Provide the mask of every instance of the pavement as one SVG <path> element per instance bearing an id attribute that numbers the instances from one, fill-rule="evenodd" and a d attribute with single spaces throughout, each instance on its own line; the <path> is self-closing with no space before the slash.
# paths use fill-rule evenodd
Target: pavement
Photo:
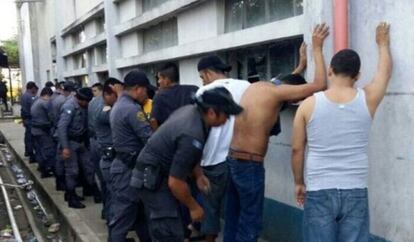
<path id="1" fill-rule="evenodd" d="M 9 122 L 0 122 L 0 130 L 14 151 L 18 158 L 22 161 L 24 166 L 32 173 L 35 183 L 39 185 L 40 189 L 43 189 L 48 199 L 53 204 L 46 204 L 50 207 L 55 207 L 58 213 L 71 229 L 73 233 L 72 238 L 76 241 L 92 242 L 107 241 L 107 228 L 104 220 L 100 219 L 101 215 L 102 204 L 95 204 L 90 196 L 83 202 L 87 207 L 83 209 L 75 209 L 69 208 L 64 200 L 64 192 L 56 191 L 54 178 L 41 179 L 40 174 L 37 170 L 37 164 L 29 164 L 28 159 L 24 155 L 24 127 L 20 124 L 8 121 Z"/>
<path id="2" fill-rule="evenodd" d="M 16 158 L 20 159 L 24 166 L 32 173 L 35 184 L 36 182 L 46 195 L 51 203 L 48 207 L 53 207 L 65 222 L 72 232 L 71 241 L 94 242 L 102 241 L 101 242 L 107 241 L 107 228 L 104 220 L 100 219 L 101 215 L 102 204 L 95 204 L 92 198 L 88 197 L 83 202 L 87 207 L 83 209 L 75 209 L 69 208 L 64 200 L 64 192 L 55 190 L 55 183 L 54 178 L 48 178 L 44 179 L 40 178 L 40 174 L 37 170 L 37 164 L 30 164 L 28 158 L 24 157 L 24 127 L 16 122 L 15 122 L 9 120 L 7 121 L 0 122 L 0 131 L 14 151 L 17 156 Z M 135 235 L 131 232 L 128 236 L 134 238 L 137 242 L 138 240 Z M 222 241 L 222 233 L 216 240 L 218 241 Z M 259 242 L 265 242 L 265 241 L 259 238 Z"/>

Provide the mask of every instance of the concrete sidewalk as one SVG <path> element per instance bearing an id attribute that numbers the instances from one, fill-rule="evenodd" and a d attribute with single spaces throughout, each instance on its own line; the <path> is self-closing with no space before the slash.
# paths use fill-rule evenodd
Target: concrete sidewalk
<path id="1" fill-rule="evenodd" d="M 73 209 L 69 208 L 64 200 L 64 192 L 56 191 L 54 178 L 41 179 L 40 174 L 37 170 L 37 164 L 29 164 L 28 159 L 24 155 L 24 128 L 22 125 L 11 122 L 0 122 L 0 130 L 16 154 L 18 159 L 22 160 L 24 164 L 32 174 L 35 181 L 45 193 L 49 197 L 53 204 L 47 204 L 51 207 L 56 207 L 58 214 L 60 214 L 74 233 L 73 237 L 75 241 L 94 242 L 103 241 L 107 241 L 107 229 L 105 223 L 105 221 L 100 219 L 102 206 L 101 204 L 95 204 L 92 198 L 88 197 L 83 203 L 86 205 L 86 209 Z"/>

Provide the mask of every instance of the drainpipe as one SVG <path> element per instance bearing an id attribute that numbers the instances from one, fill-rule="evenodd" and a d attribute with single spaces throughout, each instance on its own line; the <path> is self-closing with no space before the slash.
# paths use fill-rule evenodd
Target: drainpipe
<path id="1" fill-rule="evenodd" d="M 348 0 L 332 0 L 335 2 L 333 3 L 334 9 L 334 52 L 336 53 L 341 50 L 344 49 L 348 48 Z"/>

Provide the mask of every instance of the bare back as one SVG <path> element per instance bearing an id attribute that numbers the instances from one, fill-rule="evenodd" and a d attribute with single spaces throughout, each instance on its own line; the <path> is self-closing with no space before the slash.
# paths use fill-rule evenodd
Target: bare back
<path id="1" fill-rule="evenodd" d="M 230 147 L 235 150 L 264 156 L 266 154 L 270 132 L 276 121 L 279 114 L 279 110 L 281 105 L 277 100 L 277 96 L 275 93 L 276 86 L 274 84 L 266 82 L 258 82 L 251 85 L 245 92 L 242 97 L 240 104 L 244 109 L 243 113 L 236 117 L 232 142 Z"/>

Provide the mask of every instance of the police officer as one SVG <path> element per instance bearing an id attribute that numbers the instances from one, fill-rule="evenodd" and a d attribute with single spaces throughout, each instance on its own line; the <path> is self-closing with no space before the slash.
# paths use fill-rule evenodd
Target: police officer
<path id="1" fill-rule="evenodd" d="M 230 93 L 223 87 L 217 87 L 206 91 L 196 98 L 196 104 L 184 106 L 171 115 L 169 119 L 164 123 L 150 139 L 138 157 L 131 180 L 131 186 L 137 188 L 139 197 L 143 202 L 147 216 L 152 242 L 182 242 L 184 238 L 184 230 L 180 212 L 179 202 L 183 204 L 189 209 L 192 221 L 202 221 L 204 211 L 192 196 L 186 180 L 191 176 L 192 172 L 201 159 L 203 148 L 209 132 L 209 128 L 224 124 L 230 115 L 238 115 L 243 109 L 235 103 Z M 202 178 L 201 174 L 198 169 L 194 174 L 198 180 Z"/>
<path id="2" fill-rule="evenodd" d="M 96 139 L 96 133 L 95 129 L 96 119 L 97 114 L 103 109 L 104 103 L 102 95 L 102 83 L 96 83 L 91 86 L 94 98 L 89 102 L 88 109 L 88 122 L 90 149 L 90 153 L 91 161 L 94 166 L 94 174 L 96 174 L 101 186 L 104 185 L 102 175 L 99 168 L 99 164 L 101 157 L 100 155 L 101 151 Z M 87 196 L 100 191 L 91 191 L 95 188 L 91 188 L 84 184 L 84 195 Z"/>
<path id="3" fill-rule="evenodd" d="M 105 83 L 103 87 L 103 93 L 104 105 L 101 109 L 97 111 L 95 125 L 96 140 L 101 150 L 100 169 L 102 176 L 103 181 L 101 185 L 103 200 L 104 205 L 102 214 L 109 224 L 111 216 L 111 210 L 110 212 L 111 202 L 110 174 L 110 169 L 112 162 L 115 157 L 115 154 L 112 141 L 112 134 L 110 124 L 110 113 L 113 106 L 118 98 L 118 93 L 114 90 L 116 85 L 116 89 L 122 90 L 123 86 L 122 82 L 114 78 L 109 78 Z"/>
<path id="4" fill-rule="evenodd" d="M 81 168 L 85 177 L 86 182 L 92 187 L 96 186 L 93 174 L 94 167 L 90 160 L 89 152 L 87 148 L 88 144 L 87 123 L 87 107 L 89 102 L 93 96 L 90 88 L 81 88 L 76 91 L 76 95 L 68 100 L 63 104 L 62 109 L 58 123 L 58 131 L 59 141 L 61 148 L 61 155 L 64 160 L 66 193 L 65 195 L 68 202 L 69 207 L 76 208 L 84 208 L 85 206 L 81 202 L 75 191 L 79 174 L 79 168 Z"/>
<path id="5" fill-rule="evenodd" d="M 52 119 L 50 111 L 50 99 L 53 93 L 52 88 L 46 87 L 42 89 L 39 99 L 35 100 L 31 108 L 32 125 L 31 132 L 33 139 L 36 157 L 38 163 L 42 178 L 49 177 L 53 175 L 54 168 L 56 161 L 55 162 L 56 155 L 54 150 L 55 148 L 51 132 L 52 126 Z"/>
<path id="6" fill-rule="evenodd" d="M 32 163 L 36 162 L 36 160 L 34 154 L 34 150 L 32 138 L 31 133 L 31 115 L 30 110 L 33 103 L 36 98 L 37 92 L 38 92 L 38 88 L 36 84 L 35 83 L 30 81 L 26 85 L 26 90 L 24 94 L 22 95 L 21 100 L 21 116 L 25 129 L 24 140 L 25 148 L 25 152 L 24 156 L 29 157 L 29 162 Z"/>
<path id="7" fill-rule="evenodd" d="M 55 172 L 56 186 L 56 190 L 60 191 L 64 191 L 65 189 L 64 164 L 64 161 L 57 151 L 61 150 L 61 146 L 59 144 L 58 134 L 57 131 L 57 127 L 59 119 L 61 113 L 61 109 L 66 100 L 70 98 L 72 94 L 75 90 L 73 82 L 60 82 L 61 90 L 58 90 L 58 94 L 51 98 L 51 105 L 52 111 L 51 109 L 53 120 L 53 127 L 54 133 L 53 138 L 55 143 L 56 157 Z"/>
<path id="8" fill-rule="evenodd" d="M 151 128 L 140 105 L 147 99 L 147 89 L 153 89 L 144 73 L 135 70 L 128 73 L 124 79 L 124 93 L 117 101 L 112 109 L 110 116 L 110 122 L 112 131 L 113 145 L 116 152 L 116 157 L 112 163 L 110 170 L 111 187 L 113 196 L 111 202 L 111 210 L 112 216 L 109 225 L 110 232 L 109 233 L 110 241 L 117 242 L 125 241 L 128 230 L 134 228 L 141 241 L 148 241 L 149 237 L 142 208 L 137 197 L 132 194 L 135 190 L 129 186 L 130 179 L 136 158 L 152 133 Z"/>

